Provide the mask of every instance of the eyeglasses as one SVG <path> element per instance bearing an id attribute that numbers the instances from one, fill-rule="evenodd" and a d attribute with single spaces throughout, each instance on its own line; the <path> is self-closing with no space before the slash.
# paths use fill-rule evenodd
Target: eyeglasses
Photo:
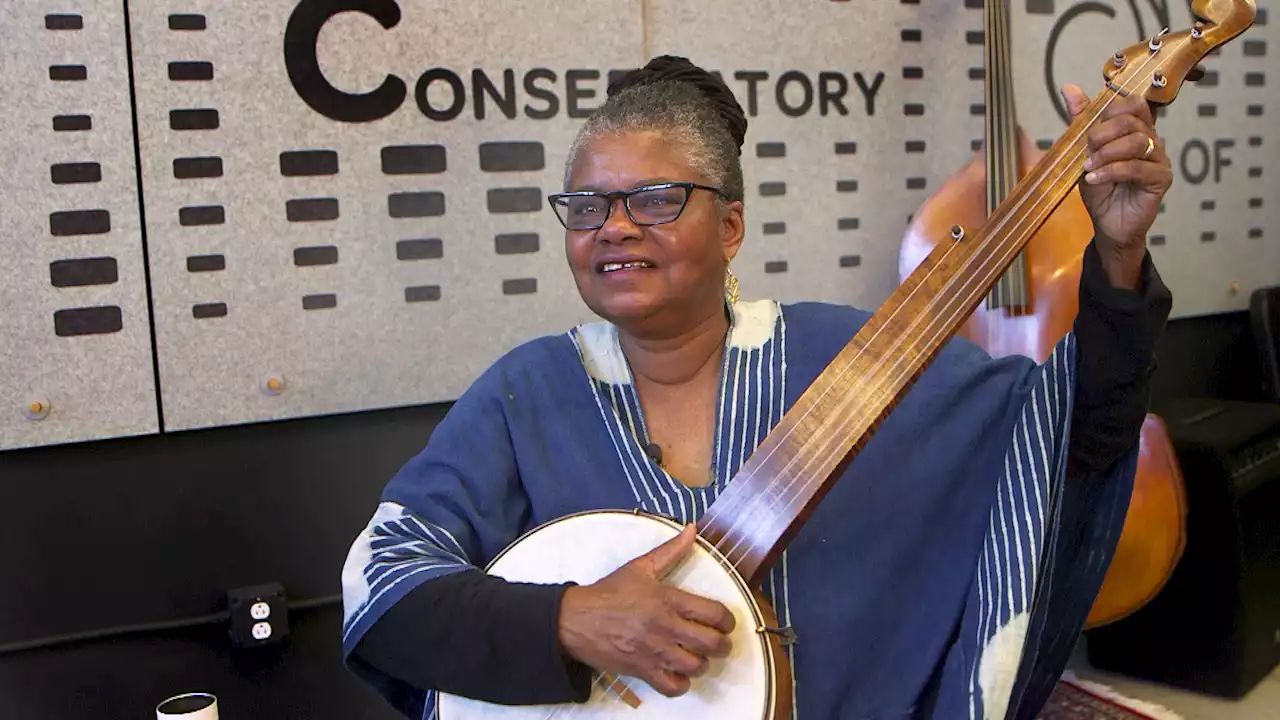
<path id="1" fill-rule="evenodd" d="M 628 216 L 635 225 L 648 226 L 670 223 L 680 216 L 689 198 L 696 188 L 712 192 L 728 200 L 727 194 L 716 188 L 689 182 L 674 182 L 612 192 L 569 192 L 550 195 L 548 199 L 562 225 L 568 230 L 582 231 L 599 229 L 606 223 L 617 199 L 622 198 Z"/>

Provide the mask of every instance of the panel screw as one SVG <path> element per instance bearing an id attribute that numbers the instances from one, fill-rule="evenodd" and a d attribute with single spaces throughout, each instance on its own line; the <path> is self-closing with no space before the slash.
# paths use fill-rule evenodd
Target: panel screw
<path id="1" fill-rule="evenodd" d="M 30 400 L 23 409 L 24 414 L 29 420 L 36 421 L 45 419 L 50 414 L 50 405 L 47 401 L 41 400 Z"/>
<path id="2" fill-rule="evenodd" d="M 280 395 L 285 389 L 285 382 L 282 378 L 273 376 L 266 379 L 261 383 L 261 388 L 264 393 L 270 395 Z"/>
<path id="3" fill-rule="evenodd" d="M 962 240 L 965 234 L 964 228 L 959 225 L 954 225 L 951 230 L 951 235 L 953 240 L 958 241 Z"/>

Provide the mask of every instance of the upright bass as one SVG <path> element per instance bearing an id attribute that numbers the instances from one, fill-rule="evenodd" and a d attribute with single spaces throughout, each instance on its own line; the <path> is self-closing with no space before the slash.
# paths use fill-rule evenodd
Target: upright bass
<path id="1" fill-rule="evenodd" d="M 1184 80 L 1207 54 L 1247 30 L 1257 12 L 1253 0 L 1193 0 L 1199 21 L 1194 28 L 1125 48 L 1102 66 L 1105 86 L 1069 128 L 993 210 L 990 221 L 961 233 L 963 241 L 937 246 L 804 391 L 697 522 L 698 541 L 682 566 L 665 579 L 669 585 L 722 603 L 739 619 L 731 636 L 733 654 L 713 662 L 684 695 L 668 698 L 639 680 L 597 672 L 589 701 L 574 705 L 506 706 L 440 693 L 435 707 L 441 720 L 580 718 L 784 720 L 792 713 L 790 671 L 777 618 L 760 591 L 762 579 L 861 448 L 1033 237 L 1047 215 L 1070 195 L 1083 172 L 1086 133 L 1115 98 L 1135 94 L 1164 105 L 1173 101 Z M 538 526 L 511 543 L 485 568 L 488 573 L 516 582 L 589 584 L 682 532 L 678 522 L 641 511 L 598 510 L 574 514 Z"/>
<path id="2" fill-rule="evenodd" d="M 958 333 L 998 357 L 1017 353 L 1043 363 L 1063 336 L 1071 329 L 1077 313 L 1083 251 L 1093 236 L 1093 224 L 1076 188 L 1051 213 Z M 983 151 L 955 173 L 916 212 L 900 247 L 899 278 L 904 281 L 939 243 L 950 243 L 951 226 L 979 227 L 1043 155 L 1017 123 L 1010 58 L 1009 9 L 1006 0 L 986 0 L 985 5 L 985 140 Z M 1120 620 L 1141 608 L 1165 586 L 1185 547 L 1186 505 L 1182 474 L 1161 418 L 1148 414 L 1141 431 L 1140 454 L 1134 489 L 1117 550 L 1086 624 L 1091 628 Z"/>

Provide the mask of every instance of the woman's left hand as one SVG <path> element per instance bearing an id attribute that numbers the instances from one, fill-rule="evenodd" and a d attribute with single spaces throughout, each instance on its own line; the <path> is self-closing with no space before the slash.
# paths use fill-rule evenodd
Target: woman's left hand
<path id="1" fill-rule="evenodd" d="M 1134 95 L 1113 100 L 1088 132 L 1084 177 L 1079 186 L 1082 199 L 1093 221 L 1095 242 L 1103 265 L 1113 285 L 1132 289 L 1137 287 L 1146 250 L 1146 237 L 1155 220 L 1164 196 L 1172 183 L 1173 172 L 1162 141 L 1155 131 L 1152 111 L 1145 98 Z M 1073 119 L 1087 108 L 1090 99 L 1079 86 L 1067 85 L 1062 91 Z"/>

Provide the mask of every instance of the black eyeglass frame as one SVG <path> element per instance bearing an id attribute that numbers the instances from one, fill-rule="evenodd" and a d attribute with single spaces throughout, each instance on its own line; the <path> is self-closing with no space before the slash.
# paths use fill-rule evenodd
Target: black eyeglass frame
<path id="1" fill-rule="evenodd" d="M 622 199 L 624 208 L 629 219 L 638 226 L 652 226 L 671 223 L 679 219 L 693 194 L 693 190 L 698 189 L 709 191 L 729 202 L 730 199 L 726 192 L 718 188 L 691 182 L 671 182 L 644 186 L 627 190 L 620 190 L 608 192 L 581 191 L 557 193 L 548 196 L 548 201 L 554 214 L 565 229 L 572 231 L 591 231 L 600 229 L 607 223 L 618 199 Z M 630 197 L 643 192 L 670 188 L 681 187 L 687 192 L 678 212 L 669 219 L 652 222 L 642 222 L 637 220 L 632 213 L 629 203 Z M 572 197 L 601 197 L 609 200 L 608 209 L 597 226 L 585 228 L 570 228 L 556 209 L 556 201 Z"/>

